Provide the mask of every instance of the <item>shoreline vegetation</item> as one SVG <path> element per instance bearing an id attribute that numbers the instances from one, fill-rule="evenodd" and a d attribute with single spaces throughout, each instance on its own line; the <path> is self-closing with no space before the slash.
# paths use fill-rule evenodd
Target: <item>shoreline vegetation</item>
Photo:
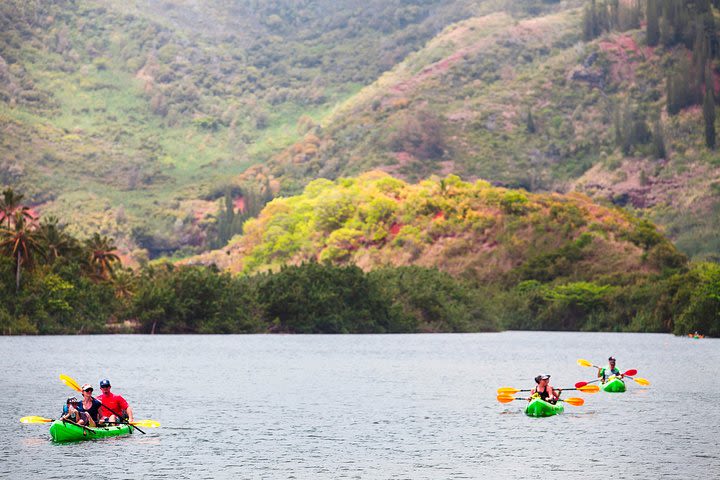
<path id="1" fill-rule="evenodd" d="M 0 199 L 0 331 L 3 335 L 135 333 L 153 334 L 234 333 L 359 333 L 482 332 L 508 329 L 590 331 L 666 332 L 681 335 L 696 331 L 707 336 L 720 336 L 720 265 L 713 263 L 690 263 L 648 222 L 630 218 L 629 242 L 641 248 L 643 261 L 649 263 L 642 270 L 595 274 L 591 263 L 577 268 L 596 238 L 578 229 L 564 231 L 569 241 L 545 254 L 524 255 L 527 260 L 490 282 L 473 275 L 470 269 L 454 276 L 434 266 L 387 265 L 365 270 L 349 262 L 317 261 L 318 255 L 269 270 L 235 275 L 211 265 L 179 265 L 160 259 L 133 269 L 123 267 L 112 239 L 97 233 L 85 240 L 75 239 L 57 217 L 40 217 L 22 203 L 23 196 L 8 187 Z M 520 191 L 495 189 L 482 181 L 472 185 L 450 176 L 444 180 L 411 186 L 417 192 L 436 184 L 442 186 L 443 211 L 448 212 L 456 201 L 470 211 L 478 207 L 469 200 L 484 201 L 491 197 L 506 214 L 501 223 L 516 225 L 540 211 L 545 198 Z M 349 187 L 362 180 L 340 179 L 337 184 L 323 182 L 325 188 Z M 391 182 L 398 192 L 403 191 L 403 184 L 388 177 L 377 180 L 384 186 Z M 292 211 L 273 201 L 267 206 L 291 217 Z M 559 226 L 569 230 L 570 220 L 558 220 Z M 318 198 L 318 183 L 308 187 Z M 425 216 L 437 220 L 437 213 L 431 210 Z M 464 228 L 462 222 L 446 228 Z M 538 228 L 546 231 L 551 227 L 542 223 Z M 257 221 L 271 223 L 261 214 Z M 354 203 L 361 210 L 363 201 Z"/>

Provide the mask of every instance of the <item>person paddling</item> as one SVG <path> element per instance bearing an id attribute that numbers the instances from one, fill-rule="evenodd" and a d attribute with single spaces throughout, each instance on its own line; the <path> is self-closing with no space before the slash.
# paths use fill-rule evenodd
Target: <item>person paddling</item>
<path id="1" fill-rule="evenodd" d="M 87 412 L 90 418 L 90 426 L 94 426 L 100 422 L 99 414 L 99 410 L 101 406 L 101 402 L 92 397 L 93 387 L 89 384 L 84 384 L 81 388 L 83 398 L 79 405 L 78 409 L 81 411 Z"/>
<path id="2" fill-rule="evenodd" d="M 111 393 L 111 385 L 109 379 L 104 379 L 100 381 L 100 388 L 103 393 L 96 398 L 103 404 L 100 408 L 100 420 L 104 423 L 122 423 L 126 417 L 128 423 L 132 423 L 134 418 L 132 409 L 128 403 L 122 396 Z M 117 416 L 122 414 L 122 417 Z"/>
<path id="3" fill-rule="evenodd" d="M 611 377 L 614 376 L 620 378 L 624 378 L 620 371 L 616 366 L 616 360 L 612 355 L 608 359 L 608 366 L 598 369 L 598 376 L 603 384 Z"/>
<path id="4" fill-rule="evenodd" d="M 552 386 L 549 385 L 549 381 L 550 375 L 539 375 L 534 378 L 537 386 L 531 390 L 531 399 L 537 397 L 549 403 L 554 404 L 558 402 L 562 390 L 560 389 L 555 390 Z"/>

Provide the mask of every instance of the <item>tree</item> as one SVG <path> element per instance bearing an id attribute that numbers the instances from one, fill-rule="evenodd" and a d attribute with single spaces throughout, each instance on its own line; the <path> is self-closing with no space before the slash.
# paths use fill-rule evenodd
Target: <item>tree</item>
<path id="1" fill-rule="evenodd" d="M 114 241 L 106 236 L 102 236 L 98 233 L 96 233 L 84 243 L 89 253 L 89 264 L 92 277 L 97 280 L 106 280 L 110 278 L 116 265 L 120 263 L 120 259 L 115 252 L 117 248 L 113 243 Z"/>
<path id="2" fill-rule="evenodd" d="M 35 255 L 44 255 L 39 233 L 32 223 L 28 223 L 22 210 L 16 210 L 14 217 L 14 228 L 4 228 L 0 229 L 0 249 L 4 254 L 13 258 L 15 263 L 16 292 L 20 291 L 20 285 L 21 271 L 23 264 L 32 265 Z"/>
<path id="3" fill-rule="evenodd" d="M 42 221 L 38 230 L 48 263 L 52 265 L 60 258 L 79 252 L 79 246 L 77 242 L 73 237 L 66 233 L 63 226 L 59 224 L 59 220 L 55 217 L 49 216 Z"/>
<path id="4" fill-rule="evenodd" d="M 675 115 L 685 108 L 692 105 L 699 104 L 697 75 L 693 75 L 693 69 L 691 63 L 686 57 L 681 56 L 673 72 L 669 73 L 667 79 L 667 110 L 670 115 Z"/>
<path id="5" fill-rule="evenodd" d="M 537 130 L 532 113 L 532 112 L 529 108 L 528 111 L 526 121 L 526 126 L 527 132 L 531 134 L 536 133 Z"/>
<path id="6" fill-rule="evenodd" d="M 656 159 L 666 158 L 667 154 L 665 142 L 665 138 L 664 129 L 659 115 L 655 122 L 653 130 L 653 153 Z"/>
<path id="7" fill-rule="evenodd" d="M 658 45 L 660 38 L 660 26 L 659 21 L 658 0 L 647 0 L 646 19 L 647 19 L 646 30 L 647 45 L 654 46 Z"/>
<path id="8" fill-rule="evenodd" d="M 19 211 L 22 217 L 29 220 L 33 218 L 29 211 L 28 207 L 24 206 L 20 203 L 25 195 L 17 193 L 11 188 L 7 188 L 2 193 L 2 197 L 0 200 L 0 222 L 7 220 L 7 229 L 11 228 L 11 222 L 15 217 L 15 212 Z"/>
<path id="9" fill-rule="evenodd" d="M 716 145 L 715 112 L 714 83 L 712 75 L 709 69 L 708 69 L 705 81 L 705 93 L 703 103 L 703 114 L 705 126 L 705 139 L 706 145 L 709 149 L 714 150 Z"/>

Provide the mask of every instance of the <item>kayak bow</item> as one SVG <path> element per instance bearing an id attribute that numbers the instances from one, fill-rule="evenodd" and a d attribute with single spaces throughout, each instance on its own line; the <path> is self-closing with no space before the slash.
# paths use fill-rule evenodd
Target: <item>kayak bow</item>
<path id="1" fill-rule="evenodd" d="M 613 393 L 621 393 L 626 391 L 626 387 L 625 382 L 621 379 L 617 377 L 610 377 L 610 379 L 605 383 L 601 385 L 602 390 L 606 392 Z"/>
<path id="2" fill-rule="evenodd" d="M 529 416 L 536 417 L 546 417 L 556 415 L 561 413 L 564 411 L 564 407 L 561 403 L 553 405 L 539 398 L 533 398 L 528 404 L 525 409 L 525 413 Z"/>

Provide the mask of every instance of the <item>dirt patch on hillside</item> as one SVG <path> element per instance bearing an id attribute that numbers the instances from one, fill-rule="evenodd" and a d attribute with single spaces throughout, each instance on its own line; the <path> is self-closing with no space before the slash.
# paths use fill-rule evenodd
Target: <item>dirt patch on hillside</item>
<path id="1" fill-rule="evenodd" d="M 611 35 L 608 39 L 600 41 L 598 45 L 601 51 L 605 53 L 611 62 L 610 74 L 613 82 L 634 82 L 638 64 L 642 61 L 649 61 L 654 55 L 654 47 L 640 47 L 631 35 L 623 34 Z"/>

